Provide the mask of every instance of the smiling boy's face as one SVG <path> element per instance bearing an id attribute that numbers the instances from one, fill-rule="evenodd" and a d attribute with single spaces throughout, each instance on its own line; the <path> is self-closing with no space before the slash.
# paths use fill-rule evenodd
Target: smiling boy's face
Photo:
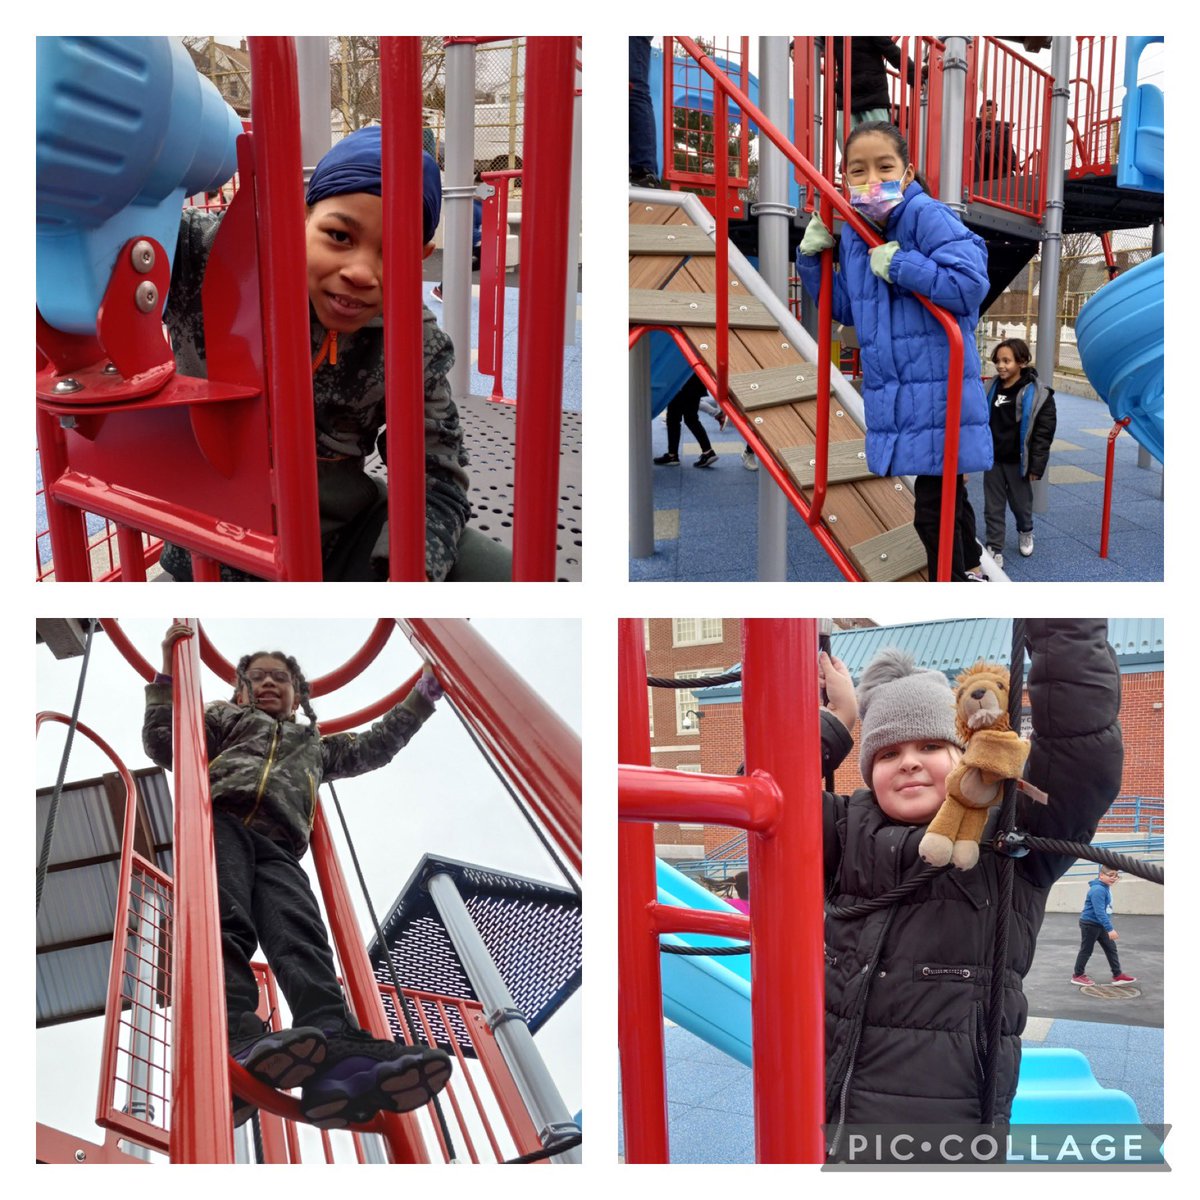
<path id="1" fill-rule="evenodd" d="M 383 279 L 382 243 L 383 227 L 381 197 L 368 193 L 347 193 L 319 200 L 309 211 L 306 221 L 307 276 L 310 300 L 319 321 L 326 329 L 340 333 L 356 332 L 381 312 Z"/>
<path id="2" fill-rule="evenodd" d="M 947 776 L 954 766 L 954 756 L 947 742 L 938 740 L 924 739 L 901 743 L 881 749 L 874 757 L 870 785 L 880 807 L 891 820 L 920 825 L 932 819 L 945 799 Z"/>

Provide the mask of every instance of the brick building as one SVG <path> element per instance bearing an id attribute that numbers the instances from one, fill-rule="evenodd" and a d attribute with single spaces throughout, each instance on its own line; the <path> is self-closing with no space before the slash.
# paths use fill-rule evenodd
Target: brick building
<path id="1" fill-rule="evenodd" d="M 1121 720 L 1126 750 L 1121 801 L 1102 825 L 1101 832 L 1147 832 L 1147 809 L 1155 822 L 1152 832 L 1163 833 L 1164 752 L 1163 721 L 1164 648 L 1162 619 L 1110 619 L 1109 640 L 1117 654 L 1122 678 Z M 676 694 L 651 688 L 653 765 L 716 774 L 734 774 L 742 760 L 741 683 Z M 1012 621 L 1005 619 L 963 619 L 890 626 L 834 629 L 832 652 L 846 663 L 856 683 L 865 667 L 883 646 L 896 646 L 911 652 L 920 666 L 941 669 L 952 683 L 958 673 L 980 659 L 1009 664 Z M 650 675 L 676 676 L 732 666 L 740 659 L 740 620 L 709 622 L 648 621 L 647 663 Z M 655 831 L 659 855 L 672 862 L 702 859 L 739 834 L 735 830 L 717 826 L 663 825 Z M 845 794 L 864 786 L 858 767 L 857 735 L 855 746 L 835 775 L 835 790 Z M 701 623 L 713 640 L 704 643 L 687 640 Z M 1135 810 L 1135 797 L 1152 802 Z M 687 730 L 681 725 L 684 713 L 690 713 Z"/>

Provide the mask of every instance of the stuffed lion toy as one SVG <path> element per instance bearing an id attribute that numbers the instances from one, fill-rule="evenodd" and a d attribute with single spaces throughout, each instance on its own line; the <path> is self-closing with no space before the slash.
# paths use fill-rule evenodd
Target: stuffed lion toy
<path id="1" fill-rule="evenodd" d="M 1004 780 L 1020 778 L 1031 744 L 1011 729 L 1008 713 L 1009 671 L 1001 666 L 981 661 L 958 676 L 954 694 L 958 735 L 965 747 L 962 758 L 946 778 L 946 797 L 919 844 L 919 853 L 926 862 L 938 867 L 952 863 L 959 870 L 969 870 L 978 863 L 980 838 L 987 820 L 987 810 L 1001 799 L 1001 785 Z"/>

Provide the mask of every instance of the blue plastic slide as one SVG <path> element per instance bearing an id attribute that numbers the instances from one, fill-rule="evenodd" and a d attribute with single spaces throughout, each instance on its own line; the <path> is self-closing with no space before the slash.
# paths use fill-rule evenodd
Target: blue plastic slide
<path id="1" fill-rule="evenodd" d="M 664 1016 L 744 1064 L 752 1067 L 749 955 L 711 957 L 662 954 L 661 958 Z M 1092 1124 L 1136 1124 L 1139 1120 L 1135 1102 L 1122 1091 L 1103 1088 L 1094 1078 L 1086 1057 L 1072 1049 L 1026 1047 L 1023 1051 L 1018 1087 L 1012 1111 L 1013 1124 L 1087 1123 Z M 730 905 L 659 859 L 656 866 L 659 903 L 711 911 L 735 911 Z M 664 943 L 695 945 L 721 945 L 737 943 L 708 935 L 667 935 Z"/>
<path id="2" fill-rule="evenodd" d="M 1076 338 L 1084 371 L 1116 420 L 1130 417 L 1129 433 L 1161 463 L 1164 459 L 1164 255 L 1156 255 L 1102 287 L 1083 307 L 1076 322 Z"/>

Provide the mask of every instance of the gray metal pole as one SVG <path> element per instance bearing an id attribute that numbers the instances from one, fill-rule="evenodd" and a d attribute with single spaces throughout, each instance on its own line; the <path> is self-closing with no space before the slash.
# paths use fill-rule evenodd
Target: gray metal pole
<path id="1" fill-rule="evenodd" d="M 788 162 L 782 153 L 767 137 L 759 135 L 759 200 L 754 209 L 758 216 L 759 252 L 759 271 L 769 288 L 786 303 L 788 296 L 788 228 L 796 210 L 788 205 Z M 788 501 L 768 473 L 760 468 L 757 483 L 758 506 L 757 577 L 759 581 L 785 581 L 787 577 L 787 529 Z M 760 104 L 766 116 L 779 130 L 788 131 L 789 67 L 787 38 L 774 36 L 759 38 Z"/>
<path id="2" fill-rule="evenodd" d="M 331 146 L 330 62 L 328 37 L 295 37 L 297 64 L 302 159 L 304 180 L 307 185 L 315 165 Z"/>
<path id="3" fill-rule="evenodd" d="M 967 50 L 970 39 L 957 36 L 946 38 L 944 62 L 940 200 L 961 217 L 966 211 L 963 195 L 963 147 L 965 116 L 965 94 L 967 70 Z"/>
<path id="4" fill-rule="evenodd" d="M 155 1115 L 149 1089 L 154 1044 L 152 1034 L 154 994 L 153 981 L 154 964 L 158 961 L 158 931 L 156 923 L 141 914 L 140 905 L 134 902 L 136 909 L 127 936 L 127 964 L 132 960 L 132 975 L 135 980 L 133 1002 L 131 1008 L 132 1030 L 129 1049 L 130 1063 L 126 1114 L 153 1124 Z M 134 1157 L 150 1161 L 150 1151 L 134 1141 L 122 1140 L 121 1148 Z"/>
<path id="5" fill-rule="evenodd" d="M 529 1031 L 524 1015 L 516 1008 L 510 992 L 486 948 L 451 877 L 443 872 L 428 879 L 428 889 L 469 980 L 483 1006 L 485 1016 L 544 1145 L 579 1132 L 579 1128 L 562 1099 Z M 562 1163 L 582 1162 L 580 1147 L 554 1155 L 551 1161 Z"/>
<path id="6" fill-rule="evenodd" d="M 1047 198 L 1041 246 L 1039 296 L 1035 364 L 1039 379 L 1048 386 L 1053 386 L 1056 351 L 1059 336 L 1058 319 L 1058 303 L 1065 189 L 1065 156 L 1070 70 L 1070 37 L 1058 36 L 1053 39 L 1051 52 L 1052 96 L 1050 115 L 1047 168 Z M 1048 480 L 1044 477 L 1033 485 L 1033 512 L 1047 512 L 1049 499 Z"/>
<path id="7" fill-rule="evenodd" d="M 475 48 L 473 44 L 455 43 L 446 49 L 446 119 L 443 235 L 443 328 L 455 347 L 455 360 L 448 377 L 454 399 L 468 395 L 470 382 L 470 338 L 472 227 L 474 184 L 474 146 Z"/>
<path id="8" fill-rule="evenodd" d="M 645 334 L 629 352 L 629 427 L 628 438 L 629 538 L 631 556 L 637 558 L 650 557 L 654 552 L 654 526 L 650 359 L 650 334 Z"/>

